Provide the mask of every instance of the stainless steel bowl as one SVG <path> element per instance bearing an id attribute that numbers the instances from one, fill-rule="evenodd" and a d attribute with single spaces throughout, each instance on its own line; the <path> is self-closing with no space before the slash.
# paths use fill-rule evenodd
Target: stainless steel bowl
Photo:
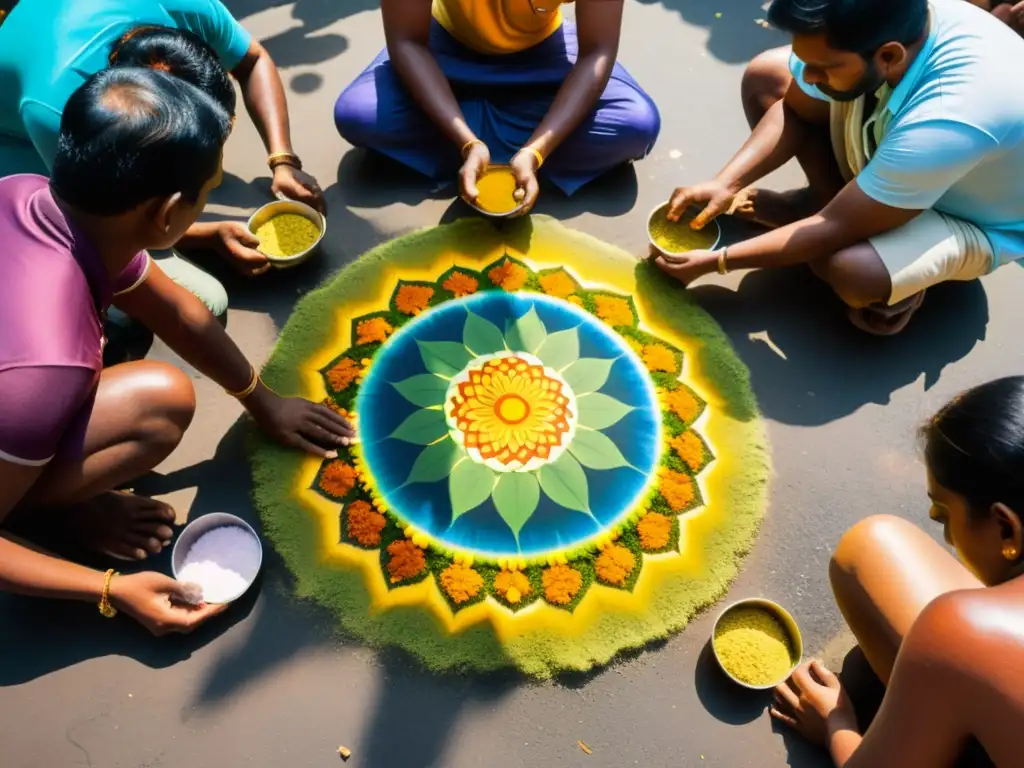
<path id="1" fill-rule="evenodd" d="M 486 210 L 480 207 L 473 201 L 468 204 L 475 210 L 481 214 L 490 218 L 501 219 L 512 217 L 522 211 L 525 204 L 521 203 L 516 208 L 508 212 L 502 213 L 497 213 Z M 507 164 L 493 164 L 487 167 L 487 172 L 500 169 L 511 169 Z"/>
<path id="2" fill-rule="evenodd" d="M 663 203 L 652 210 L 647 219 L 647 231 L 649 242 L 653 248 L 670 255 L 682 255 L 687 251 L 675 252 L 662 251 L 655 241 L 651 233 L 651 226 L 656 216 L 664 217 L 667 213 L 669 207 L 669 203 Z M 721 227 L 717 219 L 713 219 L 700 231 L 711 231 L 714 235 L 713 243 L 708 248 L 709 251 L 718 248 L 722 236 Z M 686 215 L 692 218 L 696 215 L 697 211 L 693 209 L 686 211 Z"/>
<path id="3" fill-rule="evenodd" d="M 789 612 L 780 605 L 770 600 L 762 598 L 750 598 L 736 602 L 724 609 L 715 622 L 712 632 L 711 643 L 715 658 L 719 666 L 729 679 L 742 687 L 752 690 L 769 690 L 788 679 L 801 661 L 803 654 L 803 646 L 802 635 L 796 622 Z M 782 678 L 769 684 L 758 686 L 747 683 L 734 676 L 726 667 L 719 655 L 715 640 L 718 628 L 722 620 L 728 613 L 741 608 L 752 608 L 762 610 L 770 614 L 780 622 L 788 635 L 792 644 L 792 662 L 790 668 Z"/>
<path id="4" fill-rule="evenodd" d="M 290 268 L 300 265 L 309 259 L 317 250 L 326 233 L 327 225 L 326 218 L 313 208 L 301 202 L 290 200 L 277 200 L 260 207 L 250 218 L 247 225 L 249 230 L 255 234 L 257 229 L 275 216 L 283 214 L 296 214 L 308 219 L 317 227 L 320 233 L 313 245 L 300 253 L 287 257 L 278 257 L 267 255 L 268 260 L 273 267 L 280 268 Z"/>
<path id="5" fill-rule="evenodd" d="M 260 561 L 255 573 L 245 588 L 236 595 L 222 602 L 229 603 L 235 601 L 243 595 L 255 581 L 262 566 L 262 557 L 263 549 L 261 540 L 252 527 L 239 517 L 226 513 L 211 513 L 202 516 L 187 524 L 178 536 L 172 551 L 171 562 L 172 574 L 177 580 L 179 572 L 184 566 L 186 556 L 190 549 L 201 536 L 217 528 L 233 526 L 243 529 L 256 541 L 260 549 Z"/>

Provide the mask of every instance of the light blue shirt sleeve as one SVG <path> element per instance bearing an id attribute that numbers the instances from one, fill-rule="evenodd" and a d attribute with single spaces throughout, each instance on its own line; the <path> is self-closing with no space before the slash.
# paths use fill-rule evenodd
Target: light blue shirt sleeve
<path id="1" fill-rule="evenodd" d="M 214 49 L 225 68 L 229 71 L 234 70 L 245 56 L 252 41 L 252 36 L 231 14 L 220 0 L 177 0 L 177 2 L 166 4 L 170 13 L 181 25 L 201 38 Z"/>
<path id="2" fill-rule="evenodd" d="M 815 86 L 808 83 L 804 80 L 804 76 L 805 64 L 795 54 L 791 54 L 789 64 L 790 71 L 795 81 L 803 92 L 812 98 L 830 103 L 831 100 Z"/>
<path id="3" fill-rule="evenodd" d="M 957 183 L 999 146 L 996 140 L 986 132 L 967 124 L 950 120 L 937 119 L 928 121 L 893 125 L 863 172 L 857 176 L 857 183 L 865 194 L 883 205 L 908 210 L 926 210 L 931 208 Z"/>

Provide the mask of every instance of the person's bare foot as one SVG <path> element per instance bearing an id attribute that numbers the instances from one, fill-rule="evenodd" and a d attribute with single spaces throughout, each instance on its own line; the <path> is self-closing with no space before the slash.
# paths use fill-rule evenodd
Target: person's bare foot
<path id="1" fill-rule="evenodd" d="M 781 192 L 749 187 L 742 190 L 736 195 L 730 213 L 740 218 L 771 228 L 782 227 L 813 215 L 821 210 L 811 189 L 806 188 Z"/>
<path id="2" fill-rule="evenodd" d="M 142 560 L 151 555 L 159 554 L 171 542 L 176 518 L 173 509 L 165 503 L 128 492 L 112 491 L 100 495 L 86 503 L 56 511 L 57 524 L 63 526 L 62 537 L 70 546 L 110 556 L 119 559 Z M 39 511 L 40 515 L 50 513 Z"/>
<path id="3" fill-rule="evenodd" d="M 922 291 L 902 301 L 890 306 L 874 306 L 857 309 L 851 308 L 849 315 L 851 322 L 860 329 L 873 335 L 882 336 L 890 336 L 898 334 L 905 329 L 912 316 L 923 304 L 925 293 Z"/>

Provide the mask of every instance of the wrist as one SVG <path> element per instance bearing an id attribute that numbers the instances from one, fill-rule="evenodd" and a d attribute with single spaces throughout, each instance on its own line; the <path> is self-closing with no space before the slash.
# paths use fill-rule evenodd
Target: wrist
<path id="1" fill-rule="evenodd" d="M 255 387 L 251 393 L 245 397 L 238 398 L 242 405 L 257 421 L 260 417 L 268 412 L 270 405 L 278 396 L 262 383 L 262 380 L 258 380 Z"/>
<path id="2" fill-rule="evenodd" d="M 853 711 L 849 711 L 844 707 L 838 707 L 827 716 L 826 721 L 830 740 L 838 736 L 847 734 L 860 735 L 860 730 L 856 715 Z"/>

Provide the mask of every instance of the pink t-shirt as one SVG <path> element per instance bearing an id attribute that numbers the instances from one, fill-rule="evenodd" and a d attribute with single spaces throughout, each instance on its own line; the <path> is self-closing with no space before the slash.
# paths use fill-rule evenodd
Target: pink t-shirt
<path id="1" fill-rule="evenodd" d="M 80 459 L 102 365 L 103 319 L 114 296 L 140 285 L 147 273 L 149 261 L 146 253 L 139 253 L 116 279 L 112 281 L 99 255 L 76 226 L 63 213 L 52 197 L 46 177 L 19 174 L 0 179 L 0 460 L 26 465 L 43 465 L 57 454 Z"/>

